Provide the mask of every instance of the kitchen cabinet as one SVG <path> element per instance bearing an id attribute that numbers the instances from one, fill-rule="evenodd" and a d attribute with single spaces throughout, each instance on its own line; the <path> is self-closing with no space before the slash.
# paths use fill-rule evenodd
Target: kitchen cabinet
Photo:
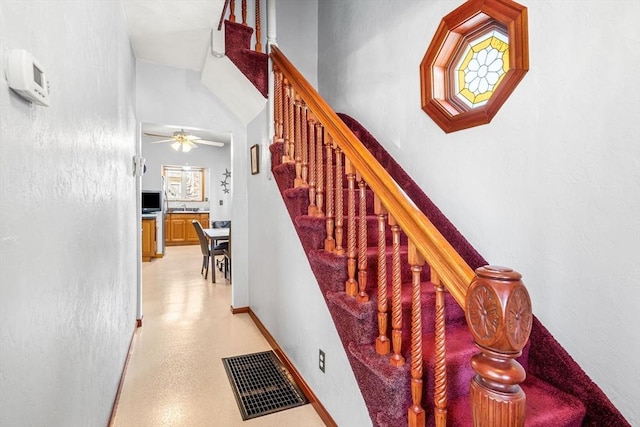
<path id="1" fill-rule="evenodd" d="M 148 262 L 156 256 L 156 218 L 142 218 L 142 262 Z"/>
<path id="2" fill-rule="evenodd" d="M 166 215 L 165 226 L 166 234 L 165 243 L 167 246 L 199 244 L 199 240 L 192 222 L 194 220 L 198 220 L 203 228 L 209 228 L 209 213 L 189 212 L 173 212 Z"/>

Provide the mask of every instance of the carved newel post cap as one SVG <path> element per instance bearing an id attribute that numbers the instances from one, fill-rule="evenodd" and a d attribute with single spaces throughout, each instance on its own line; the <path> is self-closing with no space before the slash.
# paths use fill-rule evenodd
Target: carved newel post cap
<path id="1" fill-rule="evenodd" d="M 476 275 L 468 290 L 466 300 L 466 320 L 477 344 L 487 349 L 500 353 L 515 353 L 519 354 L 529 338 L 532 325 L 532 310 L 530 298 L 527 290 L 521 280 L 521 274 L 507 267 L 494 266 L 488 265 L 476 269 Z"/>

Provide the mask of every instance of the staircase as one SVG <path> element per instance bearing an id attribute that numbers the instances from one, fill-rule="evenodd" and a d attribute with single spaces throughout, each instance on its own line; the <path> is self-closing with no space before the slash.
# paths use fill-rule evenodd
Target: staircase
<path id="1" fill-rule="evenodd" d="M 366 129 L 348 115 L 336 115 L 276 47 L 271 54 L 274 64 L 274 143 L 270 146 L 273 175 L 343 344 L 374 426 L 518 426 L 630 426 L 610 401 L 531 313 L 529 298 L 517 272 L 499 267 L 484 267 L 487 263 Z M 501 300 L 503 308 L 511 303 L 514 288 L 526 296 L 517 310 L 527 320 L 510 327 L 503 318 L 495 320 L 496 336 L 510 336 L 508 329 L 523 327 L 522 342 L 484 342 L 471 318 L 479 313 L 466 293 L 483 286 L 502 286 L 507 281 L 509 286 L 508 295 Z M 267 56 L 261 53 L 258 40 L 255 52 L 250 47 L 253 30 L 245 24 L 247 2 L 243 2 L 243 24 L 234 23 L 234 1 L 230 0 L 231 16 L 225 23 L 225 53 L 263 96 L 268 97 Z M 256 1 L 256 24 L 260 20 Z M 259 40 L 259 23 L 255 28 Z"/>
<path id="2" fill-rule="evenodd" d="M 374 159 L 361 163 L 361 172 L 374 162 L 389 174 L 418 210 L 427 217 L 466 264 L 475 269 L 487 264 L 376 140 L 356 121 L 345 115 L 335 119 L 320 111 L 326 108 L 282 54 L 275 48 L 275 137 L 270 148 L 273 174 L 347 354 L 368 409 L 373 425 L 390 427 L 410 425 L 472 426 L 472 379 L 485 373 L 479 365 L 479 353 L 455 288 L 443 293 L 441 275 L 424 262 L 413 243 L 385 210 L 381 202 L 341 150 L 350 137 L 340 137 L 340 144 L 335 143 L 339 133 L 351 133 Z M 525 426 L 624 426 L 629 425 L 603 394 L 533 316 L 531 323 L 531 337 L 517 359 L 528 374 L 520 385 L 527 397 L 523 417 Z M 499 415 L 489 414 L 485 425 L 518 425 L 518 421 L 505 411 Z M 514 375 L 505 386 L 507 406 L 511 395 L 521 381 Z M 491 353 L 511 368 L 517 351 L 504 357 Z M 492 403 L 478 405 L 474 399 L 474 407 L 485 415 L 490 412 Z M 360 230 L 356 243 L 350 233 L 355 227 Z M 399 310 L 386 310 L 393 299 Z M 350 282 L 356 282 L 357 289 L 350 289 Z M 396 280 L 402 285 L 394 290 Z M 504 371 L 504 377 L 513 373 Z"/>

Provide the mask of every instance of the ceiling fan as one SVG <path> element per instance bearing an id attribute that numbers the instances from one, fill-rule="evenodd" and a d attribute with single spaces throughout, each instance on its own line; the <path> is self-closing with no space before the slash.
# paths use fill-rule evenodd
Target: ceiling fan
<path id="1" fill-rule="evenodd" d="M 196 148 L 198 143 L 199 144 L 221 147 L 225 145 L 221 142 L 205 140 L 182 129 L 180 131 L 176 131 L 171 135 L 166 135 L 144 132 L 144 135 L 155 137 L 163 138 L 165 139 L 149 142 L 153 143 L 174 142 L 170 145 L 175 151 L 189 152 L 192 148 Z"/>

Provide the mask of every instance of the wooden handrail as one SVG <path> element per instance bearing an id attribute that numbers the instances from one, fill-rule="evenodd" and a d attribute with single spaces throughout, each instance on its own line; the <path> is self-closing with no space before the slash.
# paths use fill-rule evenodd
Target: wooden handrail
<path id="1" fill-rule="evenodd" d="M 219 31 L 221 30 L 225 15 L 226 15 L 226 11 L 229 5 L 230 0 L 225 0 L 225 1 L 221 15 L 219 21 L 217 29 Z"/>
<path id="2" fill-rule="evenodd" d="M 394 218 L 422 256 L 433 269 L 438 272 L 440 279 L 460 306 L 464 307 L 467 290 L 474 277 L 474 272 L 431 222 L 404 193 L 389 174 L 378 162 L 317 92 L 276 46 L 271 46 L 271 57 L 275 65 L 306 104 L 316 118 L 325 128 L 347 158 L 377 196 L 390 215 Z"/>

